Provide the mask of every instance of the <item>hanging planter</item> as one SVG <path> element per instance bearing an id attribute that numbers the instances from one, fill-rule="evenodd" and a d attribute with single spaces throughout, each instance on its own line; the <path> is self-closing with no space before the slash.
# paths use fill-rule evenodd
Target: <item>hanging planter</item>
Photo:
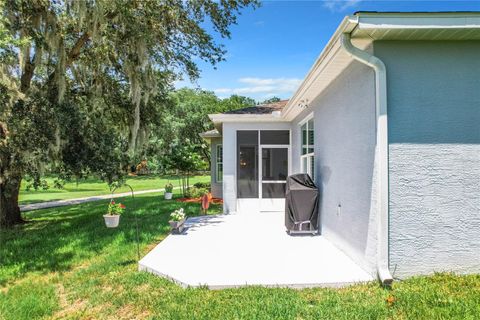
<path id="1" fill-rule="evenodd" d="M 120 217 L 126 210 L 126 206 L 121 203 L 116 204 L 113 198 L 116 189 L 122 185 L 117 184 L 113 188 L 111 191 L 111 199 L 107 210 L 107 214 L 103 215 L 106 227 L 109 228 L 114 228 L 118 227 L 119 223 Z M 133 189 L 130 185 L 125 183 L 123 185 L 129 188 L 131 193 L 132 201 L 132 205 L 133 211 L 131 208 L 128 213 L 133 216 L 133 220 L 135 224 L 136 233 L 137 255 L 139 261 L 140 259 L 139 232 L 139 226 L 138 221 L 137 214 L 135 214 L 135 198 Z"/>
<path id="2" fill-rule="evenodd" d="M 167 200 L 171 200 L 173 195 L 173 184 L 169 183 L 168 182 L 165 186 L 165 191 L 164 198 Z"/>
<path id="3" fill-rule="evenodd" d="M 120 215 L 113 215 L 105 214 L 107 215 L 103 215 L 105 222 L 107 228 L 114 228 L 118 227 L 120 218 Z"/>
<path id="4" fill-rule="evenodd" d="M 103 215 L 105 223 L 107 228 L 114 228 L 118 227 L 120 218 L 120 215 L 124 212 L 126 207 L 125 205 L 121 203 L 117 203 L 112 199 L 110 202 L 107 210 L 107 214 Z"/>

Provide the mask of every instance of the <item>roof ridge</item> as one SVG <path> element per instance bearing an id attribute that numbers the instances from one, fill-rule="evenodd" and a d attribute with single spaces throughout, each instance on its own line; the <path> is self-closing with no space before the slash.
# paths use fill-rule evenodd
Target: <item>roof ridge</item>
<path id="1" fill-rule="evenodd" d="M 285 107 L 289 100 L 290 99 L 286 99 L 275 102 L 273 102 L 264 104 L 260 104 L 252 106 L 236 109 L 224 112 L 222 113 L 225 114 L 268 114 L 273 112 L 274 111 L 281 111 Z"/>

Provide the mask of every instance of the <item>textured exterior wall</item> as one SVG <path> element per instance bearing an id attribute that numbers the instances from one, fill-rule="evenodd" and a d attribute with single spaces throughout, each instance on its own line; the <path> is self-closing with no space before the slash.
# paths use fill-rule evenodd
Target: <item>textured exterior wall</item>
<path id="1" fill-rule="evenodd" d="M 254 123 L 240 123 L 223 123 L 223 160 L 224 162 L 223 167 L 224 171 L 223 180 L 223 189 L 224 213 L 229 213 L 236 212 L 237 208 L 236 171 L 237 167 L 237 151 L 236 134 L 237 130 L 272 130 L 274 129 L 291 130 L 291 124 L 286 122 L 272 123 L 264 123 L 260 122 Z"/>
<path id="2" fill-rule="evenodd" d="M 216 167 L 217 161 L 216 163 L 217 157 L 217 145 L 222 144 L 222 138 L 212 138 L 211 141 L 211 192 L 213 197 L 218 198 L 222 198 L 222 193 L 223 186 L 221 182 L 219 183 L 216 182 L 217 166 Z"/>
<path id="3" fill-rule="evenodd" d="M 429 42 L 383 41 L 374 43 L 375 54 L 385 62 L 387 69 L 388 87 L 389 139 L 390 209 L 390 268 L 396 271 L 395 276 L 404 277 L 416 274 L 427 274 L 436 271 L 480 272 L 480 76 L 479 41 Z"/>
<path id="4" fill-rule="evenodd" d="M 320 209 L 322 234 L 369 272 L 375 273 L 376 232 L 375 225 L 375 144 L 376 134 L 374 74 L 372 69 L 354 61 L 327 89 L 325 93 L 310 103 L 310 107 L 297 117 L 292 124 L 293 140 L 294 144 L 292 151 L 294 173 L 300 171 L 300 129 L 298 125 L 310 112 L 314 112 L 315 140 L 315 180 L 321 191 Z M 336 208 L 341 204 L 341 210 Z"/>

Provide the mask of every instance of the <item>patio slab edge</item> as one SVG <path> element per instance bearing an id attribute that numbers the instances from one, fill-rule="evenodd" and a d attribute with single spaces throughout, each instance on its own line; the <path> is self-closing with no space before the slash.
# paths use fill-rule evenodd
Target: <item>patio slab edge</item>
<path id="1" fill-rule="evenodd" d="M 343 288 L 355 285 L 366 284 L 377 280 L 373 278 L 370 280 L 359 281 L 339 282 L 307 283 L 267 284 L 257 284 L 253 283 L 237 284 L 220 284 L 210 285 L 206 283 L 193 284 L 182 281 L 174 277 L 152 268 L 144 265 L 140 259 L 138 266 L 138 271 L 150 273 L 173 282 L 183 288 L 207 288 L 211 290 L 236 289 L 238 288 L 253 287 L 276 288 L 304 289 L 315 288 Z"/>

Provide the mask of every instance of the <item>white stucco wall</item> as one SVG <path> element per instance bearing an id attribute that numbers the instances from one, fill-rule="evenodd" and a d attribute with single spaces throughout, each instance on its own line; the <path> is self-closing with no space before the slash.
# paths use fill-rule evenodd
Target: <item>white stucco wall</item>
<path id="1" fill-rule="evenodd" d="M 292 151 L 294 173 L 300 171 L 300 129 L 298 125 L 310 112 L 314 112 L 315 139 L 315 180 L 321 191 L 320 214 L 321 233 L 346 253 L 367 271 L 373 274 L 375 269 L 376 232 L 375 225 L 375 184 L 374 180 L 375 166 L 375 115 L 374 74 L 372 69 L 354 61 L 327 89 L 325 93 L 310 103 L 310 107 L 297 117 L 292 125 L 294 143 Z M 341 204 L 341 210 L 336 208 Z"/>
<path id="2" fill-rule="evenodd" d="M 218 198 L 222 198 L 223 188 L 223 187 L 221 182 L 216 182 L 217 166 L 216 167 L 217 161 L 217 146 L 218 144 L 222 144 L 222 138 L 212 138 L 211 141 L 211 192 L 213 197 Z"/>
<path id="3" fill-rule="evenodd" d="M 237 211 L 237 189 L 236 179 L 237 153 L 236 132 L 239 130 L 272 130 L 276 129 L 289 130 L 291 129 L 291 124 L 287 122 L 265 123 L 258 122 L 252 123 L 223 123 L 223 162 L 224 160 L 223 169 L 224 169 L 223 184 L 224 213 L 232 213 Z"/>
<path id="4" fill-rule="evenodd" d="M 389 141 L 390 209 L 390 269 L 395 271 L 395 276 L 404 277 L 416 274 L 427 274 L 436 271 L 480 272 L 480 58 L 480 41 L 425 42 L 417 41 L 411 42 L 383 41 L 374 43 L 375 54 L 385 62 L 387 69 L 388 85 Z"/>

